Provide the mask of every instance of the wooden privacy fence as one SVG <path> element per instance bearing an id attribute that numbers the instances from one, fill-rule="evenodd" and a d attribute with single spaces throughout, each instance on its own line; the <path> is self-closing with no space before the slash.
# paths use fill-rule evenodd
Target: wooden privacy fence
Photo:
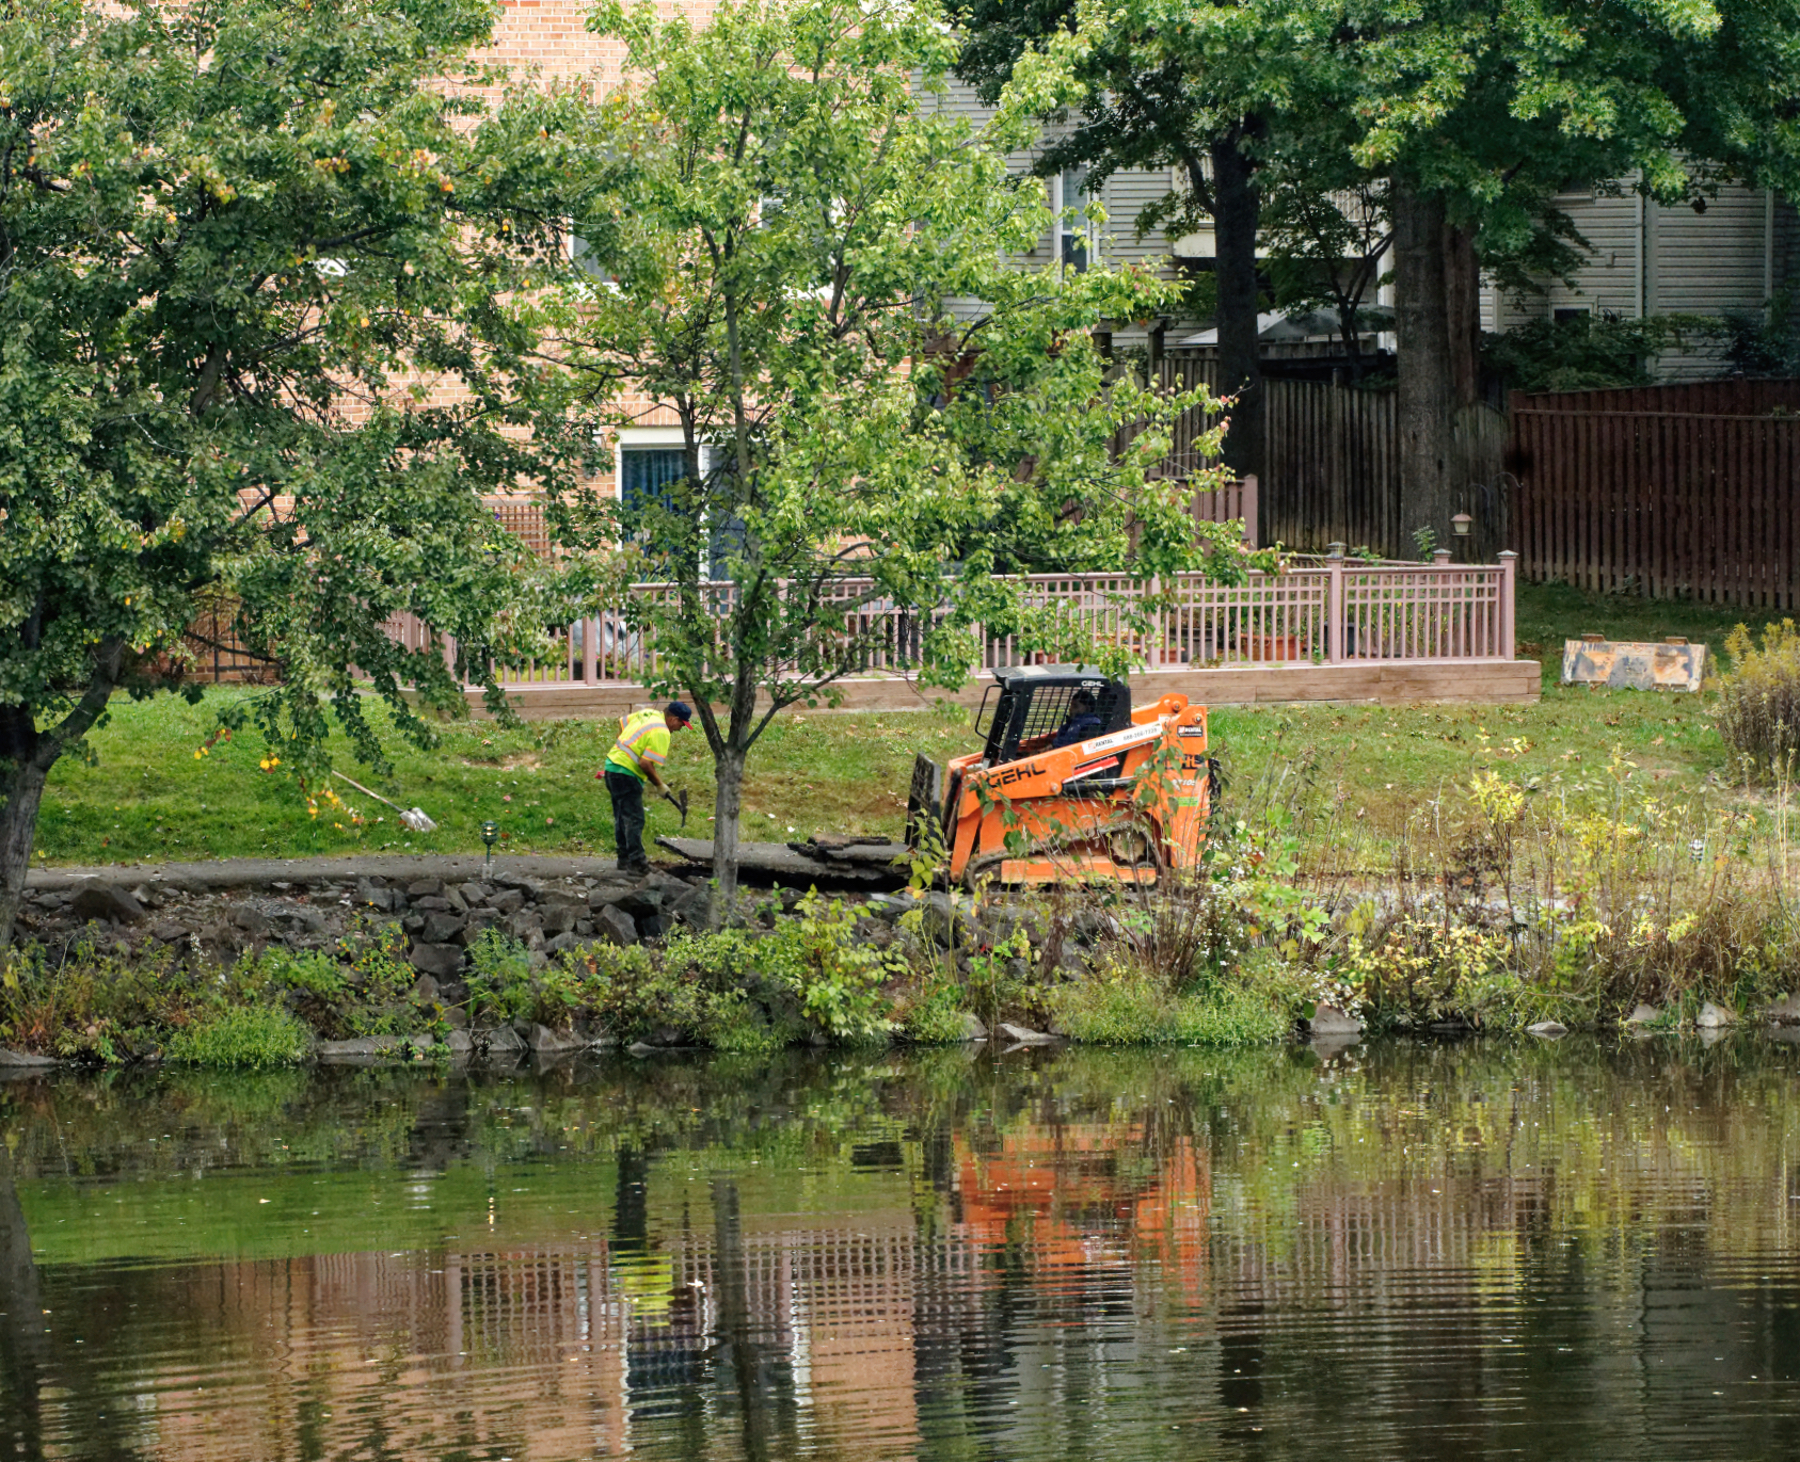
<path id="1" fill-rule="evenodd" d="M 1252 573 L 1244 585 L 1228 586 L 1191 573 L 1160 581 L 1105 574 L 1027 576 L 1020 581 L 1025 608 L 1103 645 L 1118 646 L 1148 671 L 1295 664 L 1335 665 L 1387 661 L 1511 661 L 1514 657 L 1514 555 L 1489 565 L 1451 565 L 1446 551 L 1432 564 L 1372 563 L 1342 556 L 1275 574 Z M 627 605 L 600 610 L 554 633 L 543 658 L 498 676 L 507 687 L 584 683 L 644 684 L 666 668 L 650 627 Z M 826 627 L 835 653 L 848 657 L 856 674 L 902 677 L 918 671 L 924 634 L 936 617 L 870 598 L 868 580 L 845 580 L 830 591 L 845 603 L 844 620 Z M 1010 633 L 976 627 L 981 650 L 975 673 L 1045 660 Z M 390 630 L 411 649 L 428 649 L 434 643 L 418 620 L 401 615 Z M 702 585 L 717 612 L 727 608 L 736 588 L 724 583 Z M 644 584 L 634 593 L 648 601 L 675 593 L 673 585 Z"/>
<path id="2" fill-rule="evenodd" d="M 1412 551 L 1414 530 L 1432 526 L 1442 542 L 1449 526 L 1406 522 L 1401 512 L 1397 395 L 1392 389 L 1367 389 L 1339 381 L 1289 379 L 1274 374 L 1264 378 L 1263 470 L 1257 481 L 1257 517 L 1250 540 L 1321 551 L 1335 541 L 1390 554 Z M 1451 428 L 1451 443 L 1460 507 L 1476 520 L 1475 552 L 1486 553 L 1507 544 L 1506 500 L 1500 484 L 1506 424 L 1501 413 L 1484 404 L 1463 411 Z M 1215 348 L 1168 352 L 1157 367 L 1162 386 L 1182 391 L 1202 383 L 1216 389 L 1219 378 Z M 1198 437 L 1217 423 L 1217 414 L 1195 411 L 1176 424 L 1165 475 L 1177 476 L 1214 463 L 1193 448 Z M 1280 369 L 1282 356 L 1267 354 L 1265 368 Z"/>
<path id="3" fill-rule="evenodd" d="M 1744 380 L 1624 390 L 1533 395 L 1513 394 L 1507 465 L 1518 481 L 1512 517 L 1524 575 L 1535 580 L 1560 580 L 1597 592 L 1633 589 L 1652 597 L 1686 596 L 1721 603 L 1791 609 L 1800 599 L 1800 382 Z"/>
<path id="4" fill-rule="evenodd" d="M 1394 392 L 1364 390 L 1330 382 L 1264 378 L 1264 470 L 1256 481 L 1256 519 L 1246 519 L 1250 541 L 1319 550 L 1336 541 L 1393 553 L 1410 543 L 1398 520 L 1399 480 Z M 1169 351 L 1159 363 L 1159 384 L 1179 392 L 1202 383 L 1217 390 L 1219 378 L 1216 350 Z M 1164 475 L 1185 475 L 1216 462 L 1195 450 L 1194 441 L 1217 424 L 1217 413 L 1192 411 L 1177 422 Z"/>

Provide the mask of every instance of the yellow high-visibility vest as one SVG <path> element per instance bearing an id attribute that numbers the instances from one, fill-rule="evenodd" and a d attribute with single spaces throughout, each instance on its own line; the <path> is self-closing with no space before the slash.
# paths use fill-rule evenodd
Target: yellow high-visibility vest
<path id="1" fill-rule="evenodd" d="M 633 713 L 622 720 L 619 736 L 607 757 L 607 767 L 627 772 L 641 780 L 646 780 L 643 769 L 646 764 L 660 768 L 667 763 L 670 746 L 670 734 L 662 710 L 652 708 Z"/>

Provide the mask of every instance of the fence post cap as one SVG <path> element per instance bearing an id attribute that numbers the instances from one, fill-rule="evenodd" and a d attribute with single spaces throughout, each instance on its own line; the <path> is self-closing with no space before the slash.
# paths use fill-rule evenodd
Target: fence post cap
<path id="1" fill-rule="evenodd" d="M 1331 559 L 1341 559 L 1346 556 L 1347 546 L 1343 541 L 1333 541 L 1328 544 L 1327 557 Z"/>
<path id="2" fill-rule="evenodd" d="M 1500 551 L 1498 557 L 1503 560 L 1516 560 L 1519 556 L 1518 552 L 1510 549 Z"/>
<path id="3" fill-rule="evenodd" d="M 1448 563 L 1452 555 L 1452 550 L 1445 548 L 1438 548 L 1433 551 L 1432 557 L 1437 564 L 1443 564 Z"/>

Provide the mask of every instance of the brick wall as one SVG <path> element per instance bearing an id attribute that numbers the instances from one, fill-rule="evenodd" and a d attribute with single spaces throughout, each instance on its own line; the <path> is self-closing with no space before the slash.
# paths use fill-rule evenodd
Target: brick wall
<path id="1" fill-rule="evenodd" d="M 585 20 L 593 0 L 503 0 L 493 46 L 477 54 L 475 60 L 498 63 L 510 69 L 512 85 L 589 78 L 600 90 L 617 82 L 623 66 L 624 48 L 617 41 L 596 36 L 587 29 Z M 396 378 L 394 400 L 408 400 L 414 387 L 424 384 L 423 406 L 453 405 L 467 396 L 459 383 L 439 377 L 423 382 L 417 376 Z M 669 427 L 677 425 L 673 411 L 638 393 L 626 393 L 619 401 L 639 427 Z M 656 7 L 665 20 L 684 13 L 698 20 L 711 14 L 712 0 L 690 0 L 682 4 L 663 2 Z M 617 493 L 616 470 L 594 481 L 609 493 Z M 362 414 L 354 401 L 344 401 L 345 415 L 353 420 Z M 497 105 L 501 94 L 497 89 L 488 95 Z"/>

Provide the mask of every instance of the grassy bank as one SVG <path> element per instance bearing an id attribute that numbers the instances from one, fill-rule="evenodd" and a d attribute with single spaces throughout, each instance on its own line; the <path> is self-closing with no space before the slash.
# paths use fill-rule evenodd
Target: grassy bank
<path id="1" fill-rule="evenodd" d="M 950 948 L 916 928 L 875 944 L 853 915 L 819 911 L 795 921 L 789 973 L 769 985 L 765 958 L 722 934 L 660 951 L 529 966 L 520 950 L 486 953 L 513 984 L 490 1001 L 492 1019 L 583 1019 L 629 1039 L 659 1009 L 679 1009 L 681 1036 L 728 1049 L 794 1040 L 956 1039 L 969 1012 L 1105 1042 L 1262 1040 L 1325 1000 L 1392 1028 L 1458 1023 L 1505 1029 L 1541 1019 L 1605 1026 L 1645 1002 L 1678 1024 L 1710 1000 L 1749 1012 L 1793 988 L 1799 963 L 1787 787 L 1754 782 L 1727 752 L 1714 727 L 1716 697 L 1566 689 L 1551 683 L 1536 706 L 1218 708 L 1211 724 L 1228 783 L 1201 881 L 1145 899 L 1106 890 L 1035 901 L 1041 936 L 1018 948 L 1002 930 Z M 609 862 L 605 800 L 592 775 L 611 741 L 610 724 L 449 725 L 433 753 L 399 750 L 393 777 L 373 785 L 438 820 L 438 833 L 408 834 L 388 810 L 343 786 L 340 804 L 305 792 L 252 741 L 207 743 L 212 713 L 171 700 L 121 707 L 94 740 L 97 762 L 56 769 L 38 839 L 43 863 L 402 851 L 476 851 L 481 820 L 500 822 L 506 851 L 588 854 Z M 976 745 L 964 713 L 783 716 L 760 745 L 745 788 L 746 836 L 782 839 L 838 830 L 898 834 L 913 755 L 946 756 Z M 1703 608 L 1595 598 L 1552 587 L 1521 594 L 1521 638 L 1542 648 L 1549 679 L 1563 638 L 1592 630 L 1627 639 L 1679 634 L 1720 647 L 1736 616 Z M 695 792 L 690 832 L 703 832 L 711 788 L 703 742 L 678 739 L 673 781 Z M 239 1018 L 208 1047 L 167 1047 L 197 1058 L 272 1036 Z M 161 1040 L 205 1025 L 219 1012 L 195 1007 L 163 1020 Z M 251 987 L 285 990 L 284 976 L 248 972 Z M 651 832 L 673 832 L 673 813 L 654 806 Z M 400 1025 L 427 1031 L 440 1016 L 414 1011 Z M 268 1008 L 297 1009 L 285 993 Z"/>
<path id="2" fill-rule="evenodd" d="M 441 825 L 434 835 L 409 834 L 390 810 L 337 782 L 344 805 L 308 798 L 283 767 L 264 769 L 265 750 L 253 736 L 218 742 L 198 758 L 214 727 L 212 698 L 197 707 L 167 697 L 147 703 L 118 702 L 109 725 L 93 736 L 94 764 L 65 759 L 52 774 L 38 834 L 39 861 L 47 865 L 261 856 L 350 855 L 365 851 L 478 852 L 481 821 L 499 821 L 507 850 L 609 856 L 607 800 L 592 776 L 610 747 L 614 726 L 580 722 L 535 724 L 511 732 L 486 724 L 450 724 L 432 753 L 396 745 L 393 777 L 378 780 L 357 768 L 344 744 L 333 747 L 339 767 L 403 805 L 419 805 Z M 1250 785 L 1286 761 L 1307 760 L 1339 789 L 1346 816 L 1394 836 L 1414 811 L 1505 749 L 1524 776 L 1570 776 L 1602 766 L 1620 749 L 1652 779 L 1684 790 L 1716 785 L 1731 773 L 1712 724 L 1709 698 L 1565 689 L 1553 684 L 1562 638 L 1589 630 L 1640 638 L 1679 633 L 1720 647 L 1734 616 L 1694 606 L 1661 606 L 1527 586 L 1520 598 L 1520 638 L 1543 649 L 1547 681 L 1544 700 L 1533 707 L 1221 707 L 1213 716 L 1213 743 L 1235 785 Z M 778 718 L 756 750 L 744 791 L 747 836 L 783 839 L 830 831 L 899 832 L 914 753 L 941 758 L 976 746 L 965 713 L 829 714 L 800 712 Z M 677 738 L 671 780 L 694 793 L 689 832 L 704 836 L 712 788 L 705 742 L 692 731 Z M 660 803 L 649 808 L 651 835 L 676 831 L 673 810 Z"/>

